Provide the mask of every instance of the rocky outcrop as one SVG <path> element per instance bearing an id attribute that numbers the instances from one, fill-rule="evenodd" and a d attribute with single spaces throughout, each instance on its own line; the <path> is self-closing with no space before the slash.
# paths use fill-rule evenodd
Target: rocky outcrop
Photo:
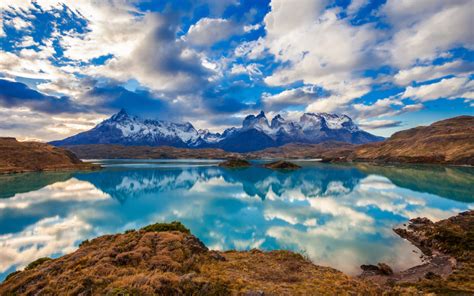
<path id="1" fill-rule="evenodd" d="M 248 161 L 244 159 L 240 159 L 239 158 L 235 159 L 229 159 L 219 164 L 220 167 L 233 168 L 239 168 L 250 167 L 251 165 L 252 164 Z"/>
<path id="2" fill-rule="evenodd" d="M 81 170 L 99 169 L 99 166 L 83 162 L 75 155 L 70 151 L 43 143 L 37 142 L 20 142 L 13 138 L 0 138 L 0 173 L 17 173 L 22 172 L 45 171 Z"/>
<path id="3" fill-rule="evenodd" d="M 0 295 L 375 295 L 380 292 L 378 288 L 360 279 L 352 278 L 332 268 L 316 266 L 300 255 L 287 251 L 279 251 L 263 252 L 258 250 L 217 252 L 209 250 L 200 240 L 195 237 L 180 223 L 175 222 L 171 224 L 154 224 L 137 231 L 128 231 L 122 234 L 107 235 L 82 243 L 77 251 L 59 258 L 50 260 L 42 259 L 29 265 L 25 270 L 10 275 L 0 286 Z"/>
<path id="4" fill-rule="evenodd" d="M 287 161 L 279 160 L 281 161 L 277 161 L 265 164 L 264 165 L 265 168 L 274 169 L 289 170 L 293 170 L 301 168 L 301 166 L 295 164 Z"/>

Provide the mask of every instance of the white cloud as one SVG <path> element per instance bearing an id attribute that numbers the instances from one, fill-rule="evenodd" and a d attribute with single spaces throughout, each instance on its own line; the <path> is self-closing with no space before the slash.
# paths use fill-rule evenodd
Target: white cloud
<path id="1" fill-rule="evenodd" d="M 398 100 L 386 98 L 387 99 L 380 99 L 370 105 L 361 104 L 357 104 L 351 105 L 357 113 L 358 117 L 363 118 L 377 117 L 382 116 L 392 115 L 395 113 L 394 106 L 400 106 L 404 104 Z"/>
<path id="2" fill-rule="evenodd" d="M 261 77 L 263 74 L 260 69 L 261 65 L 254 63 L 252 63 L 247 65 L 237 64 L 233 64 L 230 73 L 235 75 L 242 74 L 247 74 L 251 79 L 255 79 L 257 77 Z"/>
<path id="3" fill-rule="evenodd" d="M 421 82 L 434 79 L 439 78 L 453 74 L 460 74 L 470 72 L 474 72 L 474 65 L 469 62 L 461 60 L 455 60 L 457 61 L 448 62 L 441 65 L 419 66 L 399 71 L 394 78 L 395 83 L 402 85 L 407 85 L 413 82 Z"/>
<path id="4" fill-rule="evenodd" d="M 382 46 L 391 53 L 391 62 L 395 65 L 404 67 L 409 66 L 417 62 L 424 62 L 432 60 L 446 51 L 454 47 L 464 46 L 468 48 L 474 48 L 474 36 L 471 28 L 472 22 L 472 1 L 468 0 L 462 1 L 404 1 L 405 7 L 398 1 L 389 1 L 384 9 L 392 23 L 398 29 L 393 36 L 392 41 Z M 414 14 L 417 10 L 419 14 Z"/>
<path id="5" fill-rule="evenodd" d="M 263 94 L 262 99 L 266 109 L 271 110 L 280 110 L 290 106 L 305 106 L 315 101 L 319 96 L 314 86 L 305 86 L 298 88 L 285 90 L 280 93 L 273 95 L 267 94 Z"/>
<path id="6" fill-rule="evenodd" d="M 326 11 L 321 15 L 315 15 L 313 11 L 307 16 L 297 19 L 298 15 L 286 15 L 272 10 L 265 18 L 267 32 L 266 45 L 271 53 L 279 60 L 290 65 L 276 70 L 273 74 L 264 80 L 270 85 L 285 85 L 297 81 L 302 81 L 308 84 L 320 85 L 329 90 L 340 91 L 338 87 L 342 81 L 349 85 L 351 80 L 355 78 L 353 72 L 368 68 L 374 61 L 372 47 L 375 41 L 375 31 L 368 25 L 353 27 L 345 21 L 337 17 L 338 9 L 331 9 Z M 313 7 L 305 7 L 307 11 Z M 281 19 L 281 17 L 288 18 L 289 20 Z"/>
<path id="7" fill-rule="evenodd" d="M 216 43 L 227 39 L 234 35 L 240 34 L 244 32 L 243 27 L 233 22 L 226 19 L 219 18 L 215 19 L 211 18 L 202 18 L 195 24 L 190 27 L 184 39 L 194 45 L 206 47 L 209 47 Z"/>
<path id="8" fill-rule="evenodd" d="M 24 36 L 21 41 L 16 44 L 16 47 L 24 48 L 29 47 L 36 46 L 40 45 L 38 43 L 34 41 L 33 37 L 29 36 Z"/>
<path id="9" fill-rule="evenodd" d="M 7 36 L 6 35 L 6 34 L 3 27 L 3 17 L 1 13 L 0 16 L 0 38 L 3 37 Z"/>
<path id="10" fill-rule="evenodd" d="M 371 88 L 370 85 L 372 80 L 367 78 L 368 79 L 347 80 L 343 80 L 336 82 L 330 84 L 330 87 L 325 87 L 333 92 L 330 96 L 325 98 L 319 99 L 315 102 L 308 105 L 306 109 L 307 112 L 343 112 L 349 108 L 351 102 L 369 92 Z"/>
<path id="11" fill-rule="evenodd" d="M 355 27 L 350 24 L 347 19 L 342 19 L 337 16 L 342 11 L 337 8 L 324 9 L 327 3 L 323 1 L 301 1 L 297 3 L 277 0 L 271 3 L 272 10 L 266 16 L 264 22 L 266 27 L 267 35 L 262 43 L 273 56 L 283 64 L 269 76 L 265 78 L 265 82 L 272 86 L 286 85 L 298 81 L 319 86 L 330 92 L 330 96 L 316 101 L 307 106 L 306 110 L 310 112 L 336 112 L 342 109 L 355 99 L 369 92 L 372 79 L 361 77 L 359 72 L 377 64 L 380 55 L 374 50 L 377 39 L 378 33 L 372 26 L 368 24 Z"/>
<path id="12" fill-rule="evenodd" d="M 14 27 L 17 31 L 21 31 L 31 26 L 31 23 L 27 21 L 22 18 L 18 16 L 8 20 L 5 20 L 5 25 Z"/>
<path id="13" fill-rule="evenodd" d="M 263 38 L 260 37 L 259 39 L 252 41 L 247 41 L 240 44 L 236 47 L 235 52 L 235 56 L 238 57 L 245 57 L 249 59 L 257 59 L 263 56 L 265 49 Z"/>
<path id="14" fill-rule="evenodd" d="M 404 98 L 410 98 L 419 101 L 423 102 L 435 100 L 443 98 L 450 99 L 463 98 L 469 100 L 474 100 L 474 81 L 466 77 L 455 77 L 451 78 L 447 78 L 443 79 L 438 82 L 430 84 L 413 87 L 411 86 L 407 87 L 405 91 L 402 96 Z"/>
<path id="15" fill-rule="evenodd" d="M 33 140 L 48 141 L 61 139 L 92 128 L 98 123 L 106 118 L 107 116 L 93 112 L 70 114 L 51 115 L 33 111 L 25 107 L 16 107 L 2 108 L 0 105 L 0 135 L 15 137 L 19 140 Z"/>
<path id="16" fill-rule="evenodd" d="M 359 127 L 370 130 L 385 128 L 397 127 L 401 125 L 402 123 L 401 121 L 393 120 L 373 120 L 371 121 L 362 121 L 358 123 Z"/>
<path id="17" fill-rule="evenodd" d="M 347 8 L 347 10 L 348 14 L 352 14 L 357 13 L 358 10 L 369 3 L 369 1 L 367 0 L 352 0 L 350 4 Z"/>

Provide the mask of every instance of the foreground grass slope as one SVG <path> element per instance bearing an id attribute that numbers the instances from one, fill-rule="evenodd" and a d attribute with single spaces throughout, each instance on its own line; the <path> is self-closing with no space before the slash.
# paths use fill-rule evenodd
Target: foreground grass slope
<path id="1" fill-rule="evenodd" d="M 221 252 L 210 250 L 183 225 L 178 222 L 153 224 L 138 230 L 131 230 L 121 234 L 107 235 L 88 241 L 84 241 L 76 251 L 57 259 L 41 258 L 29 264 L 24 270 L 11 273 L 0 286 L 0 295 L 474 295 L 474 209 L 435 223 L 425 218 L 413 218 L 406 228 L 394 229 L 398 234 L 420 248 L 428 260 L 422 264 L 394 274 L 387 264 L 379 263 L 377 270 L 382 272 L 367 276 L 350 277 L 335 269 L 315 265 L 299 254 L 282 250 L 267 252 L 258 250 Z M 439 258 L 447 258 L 449 272 L 445 272 L 436 266 Z"/>
<path id="2" fill-rule="evenodd" d="M 282 295 L 352 295 L 356 294 L 373 295 L 377 294 L 377 288 L 368 284 L 363 280 L 352 278 L 332 268 L 317 266 L 308 261 L 300 255 L 287 251 L 264 252 L 256 250 L 244 252 L 231 251 L 225 252 L 211 251 L 182 225 L 176 222 L 171 224 L 159 224 L 151 225 L 137 231 L 129 231 L 123 234 L 107 235 L 82 243 L 79 249 L 73 253 L 54 260 L 41 259 L 38 263 L 33 263 L 23 271 L 12 274 L 0 287 L 0 295 L 184 295 L 263 295 L 260 293 Z"/>
<path id="3" fill-rule="evenodd" d="M 70 170 L 95 169 L 99 168 L 98 166 L 82 162 L 79 158 L 69 151 L 64 149 L 55 147 L 47 144 L 36 142 L 20 142 L 13 138 L 0 138 L 0 173 L 15 173 L 22 172 L 45 171 Z"/>

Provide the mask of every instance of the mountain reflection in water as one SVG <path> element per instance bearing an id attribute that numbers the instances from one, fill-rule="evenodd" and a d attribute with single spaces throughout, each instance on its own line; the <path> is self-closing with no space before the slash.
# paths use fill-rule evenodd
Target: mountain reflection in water
<path id="1" fill-rule="evenodd" d="M 9 273 L 40 257 L 49 256 L 56 257 L 74 250 L 82 240 L 108 233 L 120 232 L 159 221 L 180 220 L 211 249 L 289 249 L 305 253 L 317 264 L 330 266 L 352 274 L 358 274 L 360 264 L 386 262 L 396 269 L 406 268 L 419 262 L 419 254 L 413 252 L 414 248 L 391 231 L 392 227 L 414 217 L 423 216 L 436 220 L 473 207 L 474 171 L 469 168 L 414 166 L 331 165 L 305 162 L 302 169 L 295 171 L 274 171 L 259 167 L 243 169 L 223 169 L 209 163 L 181 162 L 176 166 L 169 162 L 162 166 L 156 162 L 148 164 L 142 161 L 139 166 L 122 165 L 114 160 L 113 166 L 97 172 L 20 174 L 0 177 L 0 280 Z"/>

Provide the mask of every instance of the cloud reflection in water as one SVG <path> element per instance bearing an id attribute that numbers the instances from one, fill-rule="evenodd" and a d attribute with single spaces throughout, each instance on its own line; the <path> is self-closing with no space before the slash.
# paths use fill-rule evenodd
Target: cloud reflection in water
<path id="1" fill-rule="evenodd" d="M 53 178 L 47 173 L 37 175 L 48 182 L 37 188 L 38 178 L 25 174 L 23 180 L 20 174 L 13 179 L 0 178 L 1 188 L 8 188 L 10 197 L 0 199 L 0 278 L 42 256 L 58 256 L 73 251 L 82 240 L 107 233 L 114 233 L 160 221 L 181 220 L 208 246 L 216 249 L 285 248 L 306 253 L 315 263 L 334 267 L 352 274 L 358 274 L 360 264 L 386 262 L 396 269 L 406 268 L 419 262 L 418 254 L 412 252 L 414 248 L 391 231 L 392 227 L 416 216 L 426 216 L 436 220 L 473 207 L 473 198 L 468 195 L 472 171 L 452 168 L 446 169 L 445 177 L 438 167 L 435 173 L 429 168 L 388 168 L 344 166 L 309 164 L 302 169 L 292 172 L 277 172 L 257 167 L 241 170 L 226 170 L 214 166 L 167 168 L 140 169 L 115 167 L 96 172 L 71 174 L 70 178 Z M 445 180 L 448 189 L 438 183 L 440 178 Z M 425 192 L 422 188 L 435 188 L 439 191 Z M 430 180 L 434 175 L 436 186 L 429 186 Z M 455 194 L 448 190 L 456 184 Z M 402 180 L 405 172 L 407 176 L 411 180 Z M 456 200 L 447 199 L 452 194 Z M 36 183 L 30 188 L 28 182 Z"/>

